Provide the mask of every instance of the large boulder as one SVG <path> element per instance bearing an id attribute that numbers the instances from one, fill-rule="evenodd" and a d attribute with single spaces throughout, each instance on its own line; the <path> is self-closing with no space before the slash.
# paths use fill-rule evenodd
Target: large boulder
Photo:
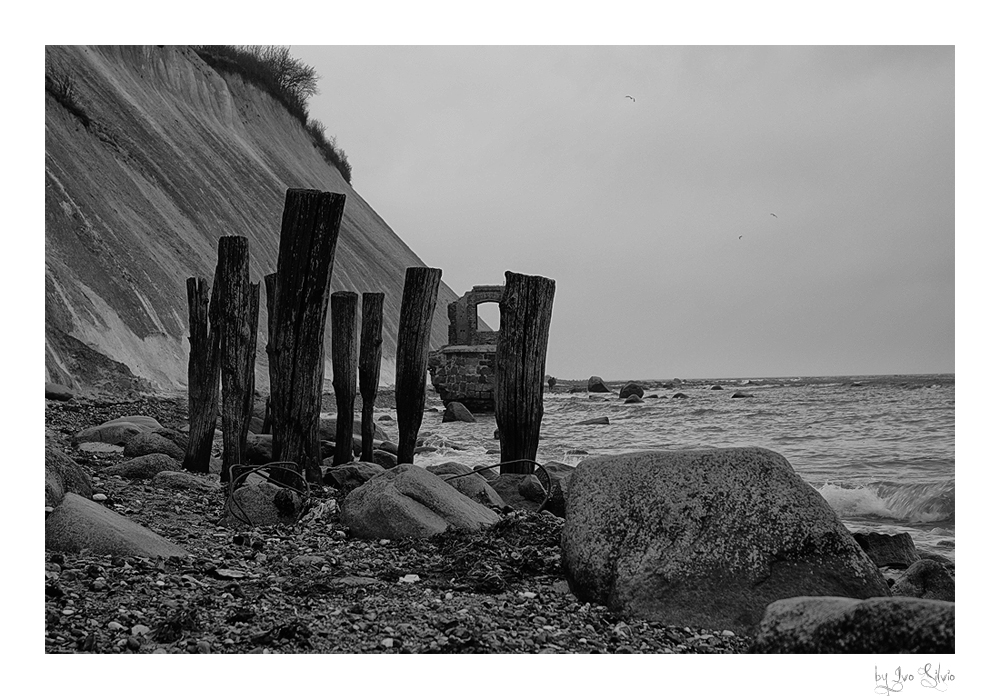
<path id="1" fill-rule="evenodd" d="M 504 508 L 505 502 L 501 497 L 489 484 L 484 477 L 475 472 L 471 467 L 457 462 L 446 462 L 444 463 L 427 466 L 426 470 L 442 478 L 447 483 L 474 501 L 489 506 Z"/>
<path id="2" fill-rule="evenodd" d="M 947 564 L 932 560 L 918 560 L 905 571 L 896 581 L 892 588 L 892 596 L 901 596 L 955 602 L 955 579 Z"/>
<path id="3" fill-rule="evenodd" d="M 129 480 L 146 480 L 151 479 L 162 471 L 178 471 L 181 467 L 181 461 L 160 452 L 137 457 L 108 467 L 99 472 L 101 476 L 120 476 Z"/>
<path id="4" fill-rule="evenodd" d="M 169 439 L 151 431 L 142 431 L 129 438 L 125 443 L 123 455 L 127 458 L 132 458 L 155 454 L 164 454 L 183 463 L 185 452 Z"/>
<path id="5" fill-rule="evenodd" d="M 543 465 L 544 469 L 551 481 L 549 485 L 550 489 L 548 499 L 545 503 L 543 509 L 561 517 L 565 517 L 565 500 L 570 481 L 575 467 L 559 462 L 551 461 Z M 545 484 L 545 475 L 538 475 L 539 480 Z"/>
<path id="6" fill-rule="evenodd" d="M 904 570 L 920 559 L 918 555 L 912 538 L 909 533 L 887 534 L 876 532 L 854 532 L 853 537 L 877 567 L 886 567 Z"/>
<path id="7" fill-rule="evenodd" d="M 273 441 L 273 436 L 269 434 L 260 434 L 248 433 L 244 458 L 245 463 L 252 466 L 268 464 L 272 461 Z"/>
<path id="8" fill-rule="evenodd" d="M 801 596 L 777 601 L 768 606 L 750 650 L 755 653 L 870 653 L 891 654 L 902 653 L 921 654 L 938 653 L 953 654 L 955 650 L 955 604 L 948 602 L 901 597 L 877 597 L 864 600 L 826 596 Z"/>
<path id="9" fill-rule="evenodd" d="M 341 520 L 350 527 L 352 536 L 365 539 L 397 539 L 409 537 L 428 537 L 443 532 L 450 527 L 473 530 L 495 523 L 500 518 L 493 511 L 473 501 L 432 473 L 411 464 L 403 464 L 380 474 L 353 491 L 344 500 Z"/>
<path id="10" fill-rule="evenodd" d="M 395 453 L 378 449 L 373 449 L 373 461 L 384 469 L 389 469 L 394 468 L 397 464 L 397 458 Z"/>
<path id="11" fill-rule="evenodd" d="M 604 604 L 614 612 L 676 625 L 749 632 L 760 620 L 768 604 L 780 599 L 804 595 L 830 595 L 863 598 L 889 595 L 886 582 L 819 493 L 803 481 L 781 455 L 758 447 L 681 451 L 654 451 L 586 459 L 577 466 L 566 499 L 566 523 L 562 534 L 563 564 L 572 590 L 581 600 Z"/>
<path id="12" fill-rule="evenodd" d="M 588 381 L 588 392 L 594 392 L 607 393 L 611 391 L 606 385 L 601 377 L 595 375 L 590 377 Z"/>
<path id="13" fill-rule="evenodd" d="M 88 549 L 95 555 L 139 556 L 150 558 L 189 555 L 184 549 L 159 535 L 97 503 L 73 493 L 67 493 L 62 502 L 45 520 L 45 546 L 47 550 L 77 552 Z"/>
<path id="14" fill-rule="evenodd" d="M 60 503 L 67 492 L 72 492 L 89 499 L 94 495 L 91 481 L 88 475 L 83 471 L 82 467 L 61 451 L 52 447 L 46 446 L 45 453 L 45 506 L 54 507 Z"/>
<path id="15" fill-rule="evenodd" d="M 296 491 L 278 486 L 269 482 L 257 482 L 237 488 L 226 502 L 221 525 L 234 529 L 275 524 L 293 524 L 297 522 L 304 509 L 304 500 Z"/>
<path id="16" fill-rule="evenodd" d="M 625 404 L 638 404 L 644 402 L 642 398 L 634 394 L 627 397 L 624 401 Z"/>
<path id="17" fill-rule="evenodd" d="M 476 422 L 476 418 L 472 414 L 461 402 L 453 401 L 448 403 L 443 414 L 442 421 L 444 423 L 458 421 L 471 423 Z"/>
<path id="18" fill-rule="evenodd" d="M 619 390 L 619 398 L 626 399 L 632 396 L 637 396 L 641 399 L 644 395 L 644 388 L 640 385 L 634 382 L 629 382 Z"/>
<path id="19" fill-rule="evenodd" d="M 67 401 L 72 399 L 75 395 L 72 389 L 64 385 L 52 382 L 46 382 L 45 387 L 45 398 L 49 400 Z"/>

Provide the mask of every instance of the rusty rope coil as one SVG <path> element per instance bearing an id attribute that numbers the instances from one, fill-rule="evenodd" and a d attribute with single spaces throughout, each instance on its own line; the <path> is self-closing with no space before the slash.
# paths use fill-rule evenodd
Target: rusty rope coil
<path id="1" fill-rule="evenodd" d="M 233 497 L 239 483 L 246 480 L 249 476 L 261 471 L 267 471 L 265 477 L 266 481 L 294 491 L 304 498 L 304 503 L 296 518 L 296 524 L 308 510 L 312 498 L 308 481 L 297 469 L 297 463 L 289 461 L 277 461 L 254 467 L 241 464 L 232 464 L 229 468 L 230 477 L 227 486 L 227 496 L 223 511 L 232 513 L 238 520 L 249 526 L 255 526 L 240 504 Z M 271 469 L 293 474 L 304 484 L 304 490 L 273 479 L 271 473 Z M 234 472 L 238 469 L 246 469 L 239 472 L 234 476 Z M 290 469 L 287 465 L 294 467 Z"/>
<path id="2" fill-rule="evenodd" d="M 533 464 L 544 473 L 546 481 L 545 488 L 545 496 L 535 512 L 539 514 L 548 502 L 552 491 L 552 478 L 548 473 L 544 466 L 535 461 L 528 459 L 516 459 L 486 466 L 477 467 L 468 473 L 452 475 L 442 480 L 448 481 L 473 474 L 481 471 L 512 464 L 521 463 L 528 463 Z M 533 474 L 517 474 L 520 475 L 535 475 Z"/>

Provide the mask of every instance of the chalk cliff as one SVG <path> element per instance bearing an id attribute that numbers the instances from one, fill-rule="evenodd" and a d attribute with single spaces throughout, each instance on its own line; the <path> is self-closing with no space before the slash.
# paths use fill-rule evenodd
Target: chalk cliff
<path id="1" fill-rule="evenodd" d="M 46 90 L 45 131 L 45 250 L 46 380 L 77 386 L 146 386 L 163 391 L 185 388 L 188 358 L 186 277 L 213 277 L 219 237 L 242 234 L 250 239 L 252 283 L 275 271 L 283 201 L 287 188 L 309 188 L 346 193 L 347 201 L 337 245 L 331 290 L 376 291 L 385 292 L 382 384 L 393 383 L 396 336 L 405 268 L 424 264 L 321 155 L 300 123 L 274 98 L 236 75 L 217 72 L 188 47 L 145 46 L 109 47 L 47 46 L 46 78 L 59 82 Z M 441 284 L 430 347 L 445 345 L 448 338 L 447 306 L 457 295 Z M 257 386 L 267 387 L 263 285 L 257 354 Z"/>

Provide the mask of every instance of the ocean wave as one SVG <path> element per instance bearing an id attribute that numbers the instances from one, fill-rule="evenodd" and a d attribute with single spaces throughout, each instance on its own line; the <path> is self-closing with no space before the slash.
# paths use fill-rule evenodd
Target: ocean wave
<path id="1" fill-rule="evenodd" d="M 817 490 L 841 517 L 873 517 L 911 523 L 949 523 L 955 520 L 955 490 L 954 482 L 900 485 L 896 484 L 869 484 L 862 486 L 844 486 L 827 482 Z"/>

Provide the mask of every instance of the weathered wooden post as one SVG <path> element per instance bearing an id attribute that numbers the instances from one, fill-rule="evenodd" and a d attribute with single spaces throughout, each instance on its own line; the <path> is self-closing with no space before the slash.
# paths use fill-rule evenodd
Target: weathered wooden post
<path id="1" fill-rule="evenodd" d="M 500 302 L 500 327 L 497 340 L 495 392 L 496 418 L 500 437 L 501 461 L 505 462 L 520 459 L 535 460 L 543 411 L 543 394 L 545 361 L 552 308 L 555 291 L 555 281 L 544 277 L 522 275 L 508 271 L 503 295 Z M 501 473 L 533 473 L 534 467 L 530 462 L 501 466 Z"/>
<path id="2" fill-rule="evenodd" d="M 374 409 L 381 367 L 384 292 L 369 292 L 362 295 L 362 319 L 359 360 L 359 388 L 362 400 L 362 446 L 361 461 L 373 462 L 374 420 Z"/>
<path id="3" fill-rule="evenodd" d="M 353 461 L 353 440 L 354 406 L 357 389 L 358 360 L 357 355 L 357 293 L 349 291 L 340 291 L 330 295 L 330 310 L 332 341 L 332 363 L 333 375 L 332 380 L 337 406 L 337 421 L 336 444 L 333 457 L 333 465 L 348 463 Z"/>
<path id="4" fill-rule="evenodd" d="M 310 481 L 318 482 L 322 479 L 319 443 L 319 418 L 324 367 L 324 334 L 332 268 L 346 196 L 342 194 L 299 189 L 288 189 L 282 219 L 271 326 L 270 355 L 271 406 L 273 415 L 273 459 L 294 462 Z"/>
<path id="5" fill-rule="evenodd" d="M 435 268 L 411 267 L 406 269 L 397 342 L 395 396 L 399 437 L 397 455 L 397 464 L 412 463 L 425 402 L 428 352 L 431 327 L 442 271 Z"/>
<path id="6" fill-rule="evenodd" d="M 242 463 L 246 448 L 246 439 L 252 410 L 254 386 L 254 370 L 259 302 L 259 284 L 251 284 L 249 278 L 249 240 L 242 236 L 225 236 L 220 238 L 216 278 L 218 300 L 216 316 L 212 318 L 213 324 L 217 324 L 221 332 L 221 352 L 223 443 L 223 465 L 221 478 L 224 483 L 229 481 L 231 465 Z"/>
<path id="7" fill-rule="evenodd" d="M 220 329 L 209 324 L 209 292 L 207 279 L 192 277 L 186 280 L 189 311 L 190 349 L 188 372 L 188 405 L 189 437 L 183 464 L 184 470 L 201 473 L 208 473 L 218 412 L 220 374 Z"/>

